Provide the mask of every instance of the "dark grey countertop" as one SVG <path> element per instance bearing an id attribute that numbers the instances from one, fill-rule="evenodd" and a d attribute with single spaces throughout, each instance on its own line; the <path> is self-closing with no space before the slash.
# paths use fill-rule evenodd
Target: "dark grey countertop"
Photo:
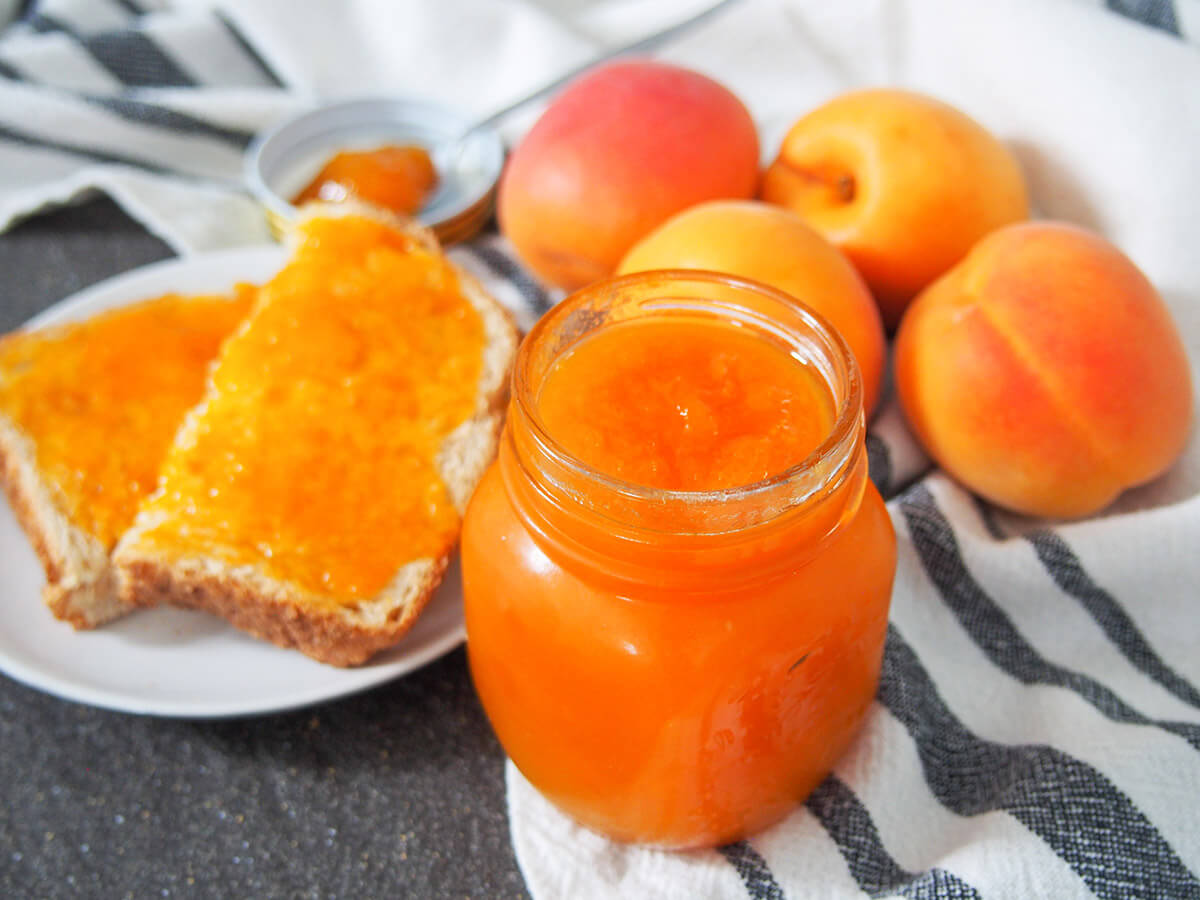
<path id="1" fill-rule="evenodd" d="M 87 707 L 39 693 L 7 677 L 0 677 L 0 780 L 5 795 L 0 820 L 0 897 L 449 897 L 514 898 L 527 896 L 511 850 L 505 807 L 503 756 L 472 689 L 462 648 L 410 675 L 363 694 L 286 714 L 224 721 L 188 721 L 134 716 Z M 102 278 L 172 254 L 104 197 L 34 218 L 0 236 L 0 332 L 16 327 L 39 310 Z"/>

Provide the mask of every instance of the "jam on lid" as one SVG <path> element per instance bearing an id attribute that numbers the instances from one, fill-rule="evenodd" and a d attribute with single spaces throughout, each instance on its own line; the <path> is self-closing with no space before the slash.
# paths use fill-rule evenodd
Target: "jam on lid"
<path id="1" fill-rule="evenodd" d="M 421 209 L 439 178 L 430 155 L 424 148 L 414 145 L 386 145 L 370 150 L 346 150 L 336 153 L 292 200 L 297 206 L 310 201 L 337 203 L 349 200 L 360 200 L 401 215 L 413 215 Z"/>

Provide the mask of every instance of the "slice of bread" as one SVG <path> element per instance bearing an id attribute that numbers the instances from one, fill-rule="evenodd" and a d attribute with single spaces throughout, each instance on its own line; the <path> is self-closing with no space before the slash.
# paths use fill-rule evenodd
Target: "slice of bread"
<path id="1" fill-rule="evenodd" d="M 0 475 L 9 503 L 41 562 L 46 576 L 43 599 L 56 617 L 68 621 L 77 628 L 92 628 L 119 617 L 130 609 L 130 605 L 119 599 L 107 547 L 94 535 L 73 521 L 59 492 L 39 469 L 35 442 L 6 416 L 0 413 Z"/>
<path id="2" fill-rule="evenodd" d="M 159 490 L 147 500 L 114 554 L 126 603 L 204 609 L 261 638 L 337 666 L 360 664 L 407 633 L 440 581 L 453 551 L 466 503 L 496 451 L 517 335 L 511 317 L 469 275 L 454 268 L 425 230 L 354 209 L 322 208 L 312 211 L 296 228 L 294 258 L 261 292 L 255 309 L 221 351 L 204 401 L 189 413 L 164 464 Z"/>
<path id="3" fill-rule="evenodd" d="M 138 502 L 154 489 L 158 467 L 183 416 L 203 396 L 206 370 L 222 342 L 249 309 L 253 289 L 247 288 L 234 297 L 169 295 L 105 313 L 80 323 L 13 333 L 0 340 L 0 481 L 46 572 L 44 598 L 54 615 L 80 628 L 92 628 L 118 617 L 132 607 L 119 597 L 110 554 L 120 534 L 132 523 Z"/>

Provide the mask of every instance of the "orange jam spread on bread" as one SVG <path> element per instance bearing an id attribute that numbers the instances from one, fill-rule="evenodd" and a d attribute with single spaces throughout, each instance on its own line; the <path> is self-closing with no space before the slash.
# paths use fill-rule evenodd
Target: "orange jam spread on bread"
<path id="1" fill-rule="evenodd" d="M 203 396 L 207 368 L 222 342 L 248 311 L 255 289 L 243 285 L 233 299 L 221 296 L 185 297 L 173 294 L 104 313 L 84 322 L 13 334 L 0 341 L 0 409 L 34 444 L 38 468 L 57 493 L 70 520 L 109 548 L 131 523 L 140 500 L 154 489 L 161 461 L 186 411 Z"/>
<path id="2" fill-rule="evenodd" d="M 412 235 L 365 217 L 347 216 L 308 220 L 292 261 L 265 285 L 245 328 L 227 342 L 213 370 L 210 394 L 188 423 L 163 467 L 162 490 L 142 510 L 162 522 L 141 538 L 155 552 L 243 565 L 312 592 L 312 602 L 337 608 L 382 592 L 406 561 L 442 556 L 456 539 L 460 520 L 437 468 L 437 456 L 448 434 L 474 414 L 485 338 L 483 324 L 447 259 Z"/>
<path id="3" fill-rule="evenodd" d="M 338 152 L 328 161 L 314 178 L 292 201 L 296 206 L 313 200 L 336 203 L 348 200 L 359 200 L 402 215 L 411 215 L 419 211 L 438 180 L 436 169 L 428 152 L 417 145 L 389 145 L 370 150 Z"/>
<path id="4" fill-rule="evenodd" d="M 733 326 L 712 320 L 647 319 L 615 324 L 586 338 L 553 365 L 542 386 L 536 403 L 544 425 L 567 451 L 597 471 L 640 485 L 680 491 L 716 490 L 748 485 L 782 472 L 803 460 L 829 434 L 834 418 L 832 399 L 821 379 L 775 344 Z"/>

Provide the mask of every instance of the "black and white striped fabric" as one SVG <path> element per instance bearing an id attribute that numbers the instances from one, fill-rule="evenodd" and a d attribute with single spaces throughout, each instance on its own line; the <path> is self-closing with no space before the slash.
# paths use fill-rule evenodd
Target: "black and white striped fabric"
<path id="1" fill-rule="evenodd" d="M 864 732 L 828 779 L 787 820 L 761 835 L 712 851 L 676 855 L 614 844 L 567 822 L 509 766 L 507 775 L 513 844 L 533 897 L 908 898 L 1200 898 L 1200 451 L 1194 442 L 1174 471 L 1089 520 L 1069 524 L 1032 521 L 991 509 L 929 466 L 892 401 L 873 419 L 867 441 L 873 479 L 884 493 L 899 537 L 900 557 L 881 685 Z M 634 3 L 519 0 L 482 7 L 463 0 L 421 5 L 359 0 L 321 7 L 246 0 L 222 9 L 197 0 L 0 0 L 0 126 L 0 227 L 91 190 L 104 190 L 181 254 L 268 239 L 262 214 L 240 187 L 241 154 L 252 134 L 280 116 L 354 86 L 346 60 L 372 75 L 357 93 L 416 93 L 406 78 L 480 111 L 522 91 L 649 27 Z M 1101 229 L 1144 267 L 1174 309 L 1194 363 L 1200 358 L 1200 277 L 1195 273 L 1193 215 L 1200 198 L 1200 53 L 1185 40 L 1200 35 L 1200 0 L 1010 0 L 992 5 L 951 0 L 844 0 L 743 0 L 659 50 L 660 56 L 706 71 L 731 85 L 751 105 L 768 145 L 795 116 L 838 90 L 869 83 L 900 83 L 935 93 L 967 109 L 1011 142 L 1027 172 L 1040 213 Z M 559 298 L 521 268 L 503 238 L 492 233 L 451 251 L 529 326 Z M 704 8 L 697 0 L 675 0 L 658 8 L 654 28 Z M 412 28 L 381 43 L 369 23 L 395 20 L 399 6 Z M 447 55 L 437 42 L 465 32 L 476 41 Z M 530 120 L 526 111 L 505 126 L 513 139 Z"/>
<path id="2" fill-rule="evenodd" d="M 228 13 L 185 6 L 176 10 L 158 0 L 41 0 L 21 4 L 14 19 L 0 33 L 0 229 L 48 204 L 67 202 L 90 190 L 103 189 L 180 253 L 270 240 L 261 212 L 241 188 L 242 154 L 257 129 L 304 104 L 257 51 Z"/>

